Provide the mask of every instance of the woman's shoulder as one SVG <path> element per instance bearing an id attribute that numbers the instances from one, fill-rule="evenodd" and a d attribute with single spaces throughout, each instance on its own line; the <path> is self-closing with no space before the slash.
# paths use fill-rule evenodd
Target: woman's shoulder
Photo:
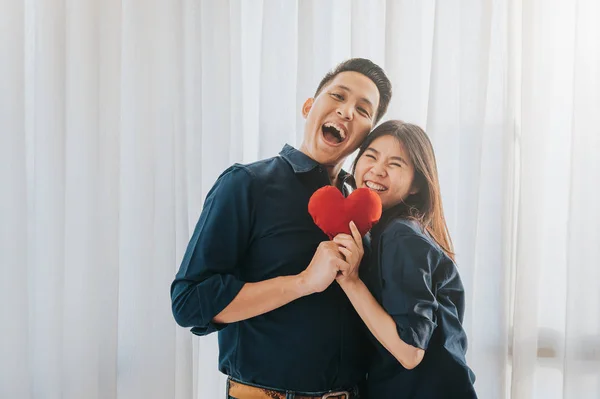
<path id="1" fill-rule="evenodd" d="M 386 224 L 381 231 L 381 242 L 400 242 L 400 241 L 412 246 L 425 247 L 430 247 L 438 251 L 442 251 L 439 247 L 427 232 L 423 228 L 419 222 L 413 219 L 403 218 L 396 218 L 386 223 Z"/>
<path id="2" fill-rule="evenodd" d="M 382 235 L 408 235 L 423 236 L 422 226 L 415 220 L 406 218 L 394 218 L 386 223 L 382 231 Z"/>

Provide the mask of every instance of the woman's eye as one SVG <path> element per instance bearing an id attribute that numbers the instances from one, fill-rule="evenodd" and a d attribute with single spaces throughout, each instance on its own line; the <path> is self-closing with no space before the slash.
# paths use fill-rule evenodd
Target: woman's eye
<path id="1" fill-rule="evenodd" d="M 374 156 L 370 154 L 366 154 L 365 157 L 375 160 L 376 159 L 375 156 Z"/>
<path id="2" fill-rule="evenodd" d="M 339 100 L 343 100 L 343 96 L 339 94 L 335 93 L 331 93 L 331 96 Z"/>

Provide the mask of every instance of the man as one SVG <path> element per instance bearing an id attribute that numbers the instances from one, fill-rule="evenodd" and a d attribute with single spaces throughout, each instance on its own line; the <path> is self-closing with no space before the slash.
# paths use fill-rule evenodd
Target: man
<path id="1" fill-rule="evenodd" d="M 344 161 L 356 149 L 385 112 L 391 97 L 391 84 L 382 69 L 367 59 L 351 59 L 339 65 L 322 79 L 314 96 L 303 103 L 302 114 L 306 120 L 300 152 L 287 144 L 278 156 L 248 165 L 237 164 L 224 171 L 208 194 L 199 220 L 171 289 L 173 315 L 179 325 L 192 328 L 194 334 L 203 335 L 219 331 L 219 370 L 228 375 L 228 396 L 237 399 L 253 398 L 322 397 L 350 399 L 356 397 L 356 386 L 365 375 L 361 321 L 337 284 L 332 284 L 338 272 L 349 267 L 337 247 L 313 222 L 307 211 L 309 198 L 317 188 L 332 184 L 347 194 L 343 182 L 347 174 L 341 168 Z"/>

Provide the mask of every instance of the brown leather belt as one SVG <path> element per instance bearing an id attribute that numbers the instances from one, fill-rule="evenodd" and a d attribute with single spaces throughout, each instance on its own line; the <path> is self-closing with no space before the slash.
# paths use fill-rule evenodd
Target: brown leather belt
<path id="1" fill-rule="evenodd" d="M 228 394 L 229 395 L 236 399 L 287 399 L 286 392 L 263 388 L 258 387 L 246 384 L 229 379 L 228 384 L 229 385 Z M 357 398 L 348 391 L 339 391 L 335 392 L 331 392 L 318 396 L 294 395 L 294 399 L 353 399 Z"/>

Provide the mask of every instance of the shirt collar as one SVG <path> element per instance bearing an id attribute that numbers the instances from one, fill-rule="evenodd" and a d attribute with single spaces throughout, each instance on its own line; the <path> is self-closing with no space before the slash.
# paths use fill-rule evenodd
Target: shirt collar
<path id="1" fill-rule="evenodd" d="M 320 166 L 317 162 L 305 154 L 286 143 L 280 153 L 280 154 L 292 167 L 295 173 L 304 173 L 312 170 Z"/>
<path id="2" fill-rule="evenodd" d="M 292 167 L 295 173 L 305 173 L 314 169 L 321 166 L 321 165 L 307 155 L 286 143 L 280 153 L 280 156 L 284 158 Z M 341 169 L 338 176 L 342 182 L 346 182 L 346 181 L 351 175 L 347 172 Z"/>

